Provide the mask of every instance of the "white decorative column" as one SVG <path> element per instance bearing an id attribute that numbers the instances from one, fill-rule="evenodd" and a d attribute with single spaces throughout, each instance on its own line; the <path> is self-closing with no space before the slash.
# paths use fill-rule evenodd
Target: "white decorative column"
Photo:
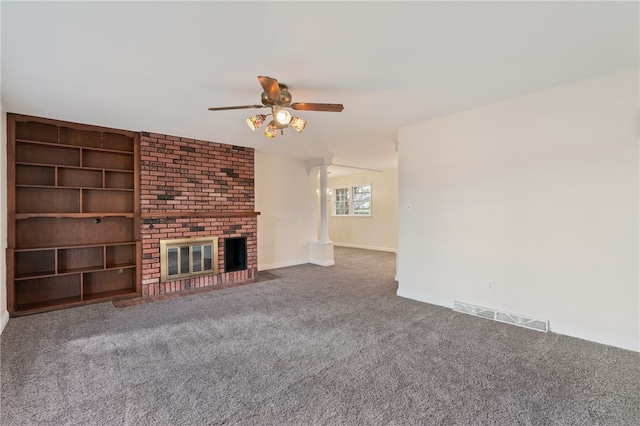
<path id="1" fill-rule="evenodd" d="M 328 223 L 328 201 L 327 197 L 328 187 L 328 165 L 324 164 L 320 166 L 319 174 L 320 172 L 320 210 L 321 230 L 320 241 L 324 243 L 332 243 L 329 238 Z"/>
<path id="2" fill-rule="evenodd" d="M 334 257 L 334 243 L 329 239 L 328 226 L 328 212 L 329 206 L 327 201 L 328 185 L 328 164 L 325 163 L 319 166 L 320 180 L 320 222 L 321 225 L 320 240 L 310 242 L 310 263 L 325 266 L 330 266 L 335 264 Z"/>

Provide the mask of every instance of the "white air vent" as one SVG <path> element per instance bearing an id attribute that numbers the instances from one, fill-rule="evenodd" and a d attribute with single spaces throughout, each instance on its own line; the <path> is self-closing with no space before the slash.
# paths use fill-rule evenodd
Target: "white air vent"
<path id="1" fill-rule="evenodd" d="M 527 317 L 517 314 L 502 312 L 493 309 L 471 305 L 466 303 L 455 301 L 453 310 L 463 313 L 481 317 L 536 330 L 544 332 L 548 332 L 548 321 Z"/>

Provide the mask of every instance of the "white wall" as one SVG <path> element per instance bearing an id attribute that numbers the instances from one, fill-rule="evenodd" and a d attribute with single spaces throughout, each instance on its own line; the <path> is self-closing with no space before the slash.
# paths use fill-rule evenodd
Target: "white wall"
<path id="1" fill-rule="evenodd" d="M 446 306 L 456 300 L 550 320 L 550 331 L 640 351 L 639 237 L 640 229 L 639 194 L 638 67 L 562 86 L 406 127 L 399 130 L 399 295 Z M 488 290 L 488 280 L 496 280 L 495 292 Z"/>
<path id="2" fill-rule="evenodd" d="M 372 184 L 372 217 L 353 217 L 329 216 L 329 237 L 336 245 L 386 251 L 396 251 L 398 246 L 398 169 L 391 169 L 380 172 L 370 172 L 329 178 L 328 185 L 331 189 L 342 187 L 360 186 L 368 184 Z M 329 212 L 331 212 L 332 196 L 329 200 L 330 205 Z"/>
<path id="3" fill-rule="evenodd" d="M 259 211 L 257 236 L 258 242 L 258 270 L 264 270 L 300 264 L 309 262 L 309 242 L 316 239 L 316 172 L 310 176 L 305 161 L 271 156 L 255 151 L 255 189 L 256 211 Z"/>

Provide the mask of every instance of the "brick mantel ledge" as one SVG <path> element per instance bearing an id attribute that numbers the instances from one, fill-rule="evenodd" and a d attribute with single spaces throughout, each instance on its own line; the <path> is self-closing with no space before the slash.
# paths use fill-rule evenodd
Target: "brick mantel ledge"
<path id="1" fill-rule="evenodd" d="M 155 211 L 151 212 L 141 212 L 141 218 L 159 218 L 182 217 L 205 218 L 228 217 L 252 217 L 260 215 L 260 212 L 250 211 L 208 211 L 186 212 L 164 211 Z"/>

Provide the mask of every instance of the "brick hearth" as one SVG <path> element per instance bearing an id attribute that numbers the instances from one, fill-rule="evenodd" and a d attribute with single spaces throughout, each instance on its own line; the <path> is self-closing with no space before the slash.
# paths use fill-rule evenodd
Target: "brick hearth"
<path id="1" fill-rule="evenodd" d="M 172 136 L 142 132 L 140 146 L 141 205 L 142 275 L 142 296 L 147 296 L 254 279 L 257 268 L 257 222 L 254 191 L 254 149 Z M 219 274 L 160 283 L 160 240 L 196 237 L 217 236 L 220 241 L 218 255 Z M 224 238 L 247 237 L 247 270 L 231 272 L 224 271 Z"/>

